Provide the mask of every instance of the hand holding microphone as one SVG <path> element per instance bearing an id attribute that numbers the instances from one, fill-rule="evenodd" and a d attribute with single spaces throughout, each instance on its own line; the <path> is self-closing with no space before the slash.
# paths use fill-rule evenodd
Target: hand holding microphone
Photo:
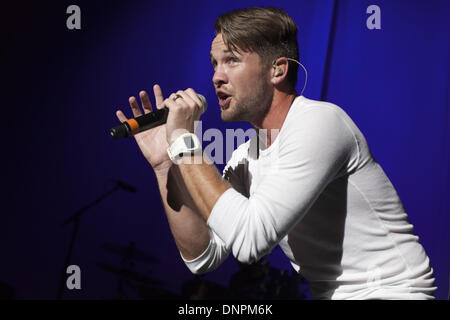
<path id="1" fill-rule="evenodd" d="M 110 135 L 115 139 L 132 136 L 136 134 L 166 123 L 169 111 L 169 110 L 165 105 L 164 107 L 155 111 L 145 113 L 134 118 L 125 120 L 119 125 L 110 130 Z M 191 105 L 201 103 L 202 108 L 201 113 L 205 112 L 207 107 L 207 102 L 204 96 L 200 94 L 196 94 L 191 88 L 185 91 L 180 91 L 176 94 L 173 94 L 168 98 L 174 101 L 180 98 L 185 98 L 185 104 L 189 104 Z M 148 98 L 147 94 L 142 94 L 141 99 L 145 111 L 146 106 Z M 135 114 L 136 106 L 135 108 L 130 100 L 134 114 Z M 199 100 L 195 99 L 196 96 Z"/>
<path id="2" fill-rule="evenodd" d="M 122 123 L 110 130 L 111 136 L 116 139 L 123 137 L 135 136 L 134 137 L 144 156 L 156 172 L 168 169 L 173 163 L 169 157 L 167 150 L 173 140 L 184 131 L 193 132 L 194 121 L 198 120 L 207 107 L 206 99 L 191 89 L 180 91 L 171 95 L 165 101 L 160 86 L 155 84 L 153 88 L 157 109 L 154 111 L 147 93 L 143 90 L 139 94 L 142 106 L 141 110 L 136 97 L 130 97 L 129 102 L 134 118 L 128 119 L 121 110 L 116 111 L 116 116 Z"/>

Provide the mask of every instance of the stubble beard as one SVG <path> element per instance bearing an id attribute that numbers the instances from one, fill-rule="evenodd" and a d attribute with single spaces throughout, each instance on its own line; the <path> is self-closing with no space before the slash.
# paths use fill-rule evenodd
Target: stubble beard
<path id="1" fill-rule="evenodd" d="M 221 111 L 221 119 L 226 122 L 249 122 L 254 126 L 258 127 L 258 123 L 261 123 L 267 114 L 270 108 L 273 96 L 273 92 L 270 85 L 261 76 L 259 83 L 253 92 L 249 92 L 246 96 L 241 98 L 233 96 L 234 104 L 230 104 L 227 109 Z"/>

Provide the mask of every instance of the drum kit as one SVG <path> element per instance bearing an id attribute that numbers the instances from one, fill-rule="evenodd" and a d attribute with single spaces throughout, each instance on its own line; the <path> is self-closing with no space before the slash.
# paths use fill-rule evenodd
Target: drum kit
<path id="1" fill-rule="evenodd" d="M 292 270 L 290 277 L 287 272 L 273 268 L 265 258 L 251 265 L 239 264 L 240 270 L 232 276 L 228 288 L 198 276 L 191 280 L 185 281 L 182 285 L 181 296 L 162 288 L 163 282 L 133 270 L 137 261 L 152 264 L 160 263 L 158 259 L 152 255 L 137 248 L 134 242 L 130 242 L 127 246 L 111 243 L 103 243 L 102 248 L 110 253 L 117 255 L 121 257 L 120 265 L 113 265 L 102 263 L 97 263 L 98 267 L 104 271 L 117 275 L 117 299 L 130 299 L 130 291 L 140 299 L 193 299 L 216 300 L 225 298 L 230 299 L 304 299 L 306 290 L 299 290 L 299 285 L 306 284 L 305 279 Z M 81 217 L 89 210 L 118 190 L 124 190 L 130 192 L 137 192 L 134 187 L 118 180 L 111 180 L 115 183 L 110 189 L 102 194 L 95 200 L 82 207 L 63 222 L 62 226 L 70 224 L 74 225 L 69 247 L 61 272 L 58 290 L 57 299 L 62 299 L 66 282 L 66 269 L 70 264 L 75 241 L 78 233 Z M 4 296 L 13 296 L 13 293 L 0 284 L 1 292 L 6 292 Z"/>
<path id="2" fill-rule="evenodd" d="M 268 260 L 264 258 L 253 264 L 239 264 L 239 271 L 233 274 L 227 287 L 205 279 L 201 276 L 195 276 L 190 280 L 184 281 L 181 287 L 181 294 L 177 294 L 163 288 L 164 282 L 133 270 L 137 262 L 156 264 L 160 261 L 151 254 L 136 248 L 135 242 L 130 242 L 128 246 L 111 243 L 103 243 L 102 248 L 110 253 L 117 255 L 122 258 L 119 266 L 102 263 L 97 263 L 98 267 L 107 272 L 117 275 L 117 299 L 121 300 L 128 299 L 157 300 L 202 300 L 243 299 L 261 300 L 266 299 L 305 299 L 307 294 L 304 290 L 306 283 L 305 279 L 292 270 L 291 275 L 286 271 L 277 269 L 271 266 Z"/>
<path id="3" fill-rule="evenodd" d="M 158 259 L 152 255 L 144 251 L 136 248 L 135 242 L 130 242 L 128 246 L 111 243 L 103 243 L 102 248 L 111 253 L 121 257 L 120 265 L 113 265 L 102 263 L 97 263 L 97 267 L 103 270 L 117 275 L 117 299 L 121 300 L 130 299 L 161 299 L 181 299 L 175 294 L 162 288 L 163 282 L 133 270 L 137 262 L 142 262 L 152 264 L 160 263 Z"/>

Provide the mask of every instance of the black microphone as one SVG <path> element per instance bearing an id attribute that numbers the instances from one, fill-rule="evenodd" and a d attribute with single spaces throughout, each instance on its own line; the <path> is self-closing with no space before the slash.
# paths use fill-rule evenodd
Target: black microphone
<path id="1" fill-rule="evenodd" d="M 123 122 L 119 125 L 111 129 L 110 130 L 110 135 L 115 139 L 132 136 L 140 132 L 148 130 L 155 127 L 166 123 L 169 109 L 165 106 L 164 108 L 153 111 L 135 118 L 129 119 Z M 198 96 L 202 103 L 203 109 L 202 113 L 206 111 L 207 107 L 207 102 L 204 96 L 198 93 Z"/>

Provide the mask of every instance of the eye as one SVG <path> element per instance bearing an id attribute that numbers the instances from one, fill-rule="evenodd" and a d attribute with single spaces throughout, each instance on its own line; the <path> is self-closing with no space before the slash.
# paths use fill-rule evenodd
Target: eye
<path id="1" fill-rule="evenodd" d="M 239 61 L 239 59 L 235 57 L 231 56 L 233 57 L 230 57 L 226 60 L 228 60 L 227 62 L 232 66 L 236 65 Z"/>

